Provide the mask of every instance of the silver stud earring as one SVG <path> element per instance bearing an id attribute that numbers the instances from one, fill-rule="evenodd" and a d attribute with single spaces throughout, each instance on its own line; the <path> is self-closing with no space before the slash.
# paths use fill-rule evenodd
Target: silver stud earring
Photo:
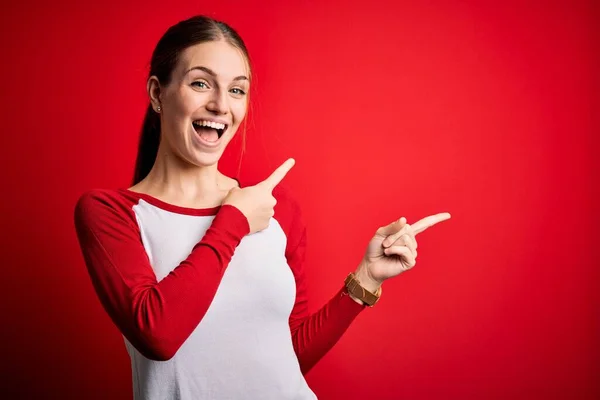
<path id="1" fill-rule="evenodd" d="M 160 112 L 161 111 L 161 107 L 159 106 L 157 106 L 157 112 Z"/>

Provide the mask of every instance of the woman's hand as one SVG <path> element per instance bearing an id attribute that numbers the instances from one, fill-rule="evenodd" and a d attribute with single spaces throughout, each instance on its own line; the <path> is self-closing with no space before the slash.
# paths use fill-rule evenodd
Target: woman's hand
<path id="1" fill-rule="evenodd" d="M 235 188 L 231 190 L 221 204 L 224 205 L 229 204 L 239 209 L 247 219 L 250 229 L 250 234 L 266 229 L 269 225 L 270 220 L 274 213 L 274 208 L 277 202 L 272 193 L 274 189 L 283 179 L 295 163 L 294 159 L 290 158 L 279 167 L 265 180 L 255 185 L 242 188 Z"/>
<path id="2" fill-rule="evenodd" d="M 404 217 L 384 227 L 379 228 L 369 243 L 365 254 L 355 274 L 362 286 L 373 293 L 379 288 L 384 281 L 414 267 L 416 263 L 417 247 L 416 235 L 430 227 L 451 217 L 449 213 L 440 213 L 422 219 L 412 225 L 408 224 Z"/>

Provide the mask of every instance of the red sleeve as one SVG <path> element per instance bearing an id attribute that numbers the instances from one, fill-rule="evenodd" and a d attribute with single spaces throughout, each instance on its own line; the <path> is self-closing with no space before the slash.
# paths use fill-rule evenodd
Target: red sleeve
<path id="1" fill-rule="evenodd" d="M 150 359 L 163 361 L 171 358 L 200 322 L 208 309 L 234 252 L 243 237 L 250 232 L 247 218 L 236 208 L 230 205 L 222 206 L 204 236 L 187 257 L 168 275 L 158 283 L 142 243 L 138 226 L 131 207 L 104 191 L 97 190 L 84 194 L 77 203 L 74 216 L 76 231 L 84 259 L 94 288 L 105 310 L 122 333 L 141 354 Z"/>
<path id="2" fill-rule="evenodd" d="M 289 321 L 294 348 L 300 363 L 301 370 L 305 374 L 333 347 L 350 325 L 354 319 L 365 307 L 357 303 L 348 296 L 343 283 L 335 295 L 315 313 L 309 314 L 308 309 L 307 286 L 304 271 L 304 265 L 306 246 L 306 228 L 298 204 L 289 196 L 280 191 L 279 197 L 287 197 L 279 212 L 288 216 L 282 216 L 288 227 L 287 231 L 288 243 L 286 250 L 286 257 L 295 277 L 296 285 L 296 300 Z"/>

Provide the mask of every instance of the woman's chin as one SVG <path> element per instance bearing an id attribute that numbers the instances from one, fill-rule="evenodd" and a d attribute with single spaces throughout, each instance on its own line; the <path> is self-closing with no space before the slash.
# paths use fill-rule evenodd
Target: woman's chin
<path id="1" fill-rule="evenodd" d="M 220 158 L 221 153 L 207 153 L 203 152 L 195 151 L 191 159 L 194 165 L 201 167 L 206 167 L 211 166 L 217 164 Z"/>

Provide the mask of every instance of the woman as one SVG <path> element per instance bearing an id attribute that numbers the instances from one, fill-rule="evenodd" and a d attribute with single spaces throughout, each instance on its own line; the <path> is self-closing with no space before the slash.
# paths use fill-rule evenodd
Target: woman
<path id="1" fill-rule="evenodd" d="M 76 229 L 89 274 L 102 305 L 121 332 L 132 361 L 134 399 L 315 399 L 303 376 L 334 344 L 364 307 L 373 305 L 381 295 L 381 282 L 414 266 L 417 253 L 416 233 L 450 216 L 446 214 L 429 217 L 411 226 L 403 218 L 378 230 L 369 245 L 362 261 L 327 304 L 314 314 L 308 315 L 304 272 L 305 230 L 297 203 L 278 185 L 295 162 L 290 158 L 264 181 L 252 184 L 225 176 L 217 168 L 218 160 L 246 115 L 251 76 L 248 54 L 242 39 L 228 25 L 200 15 L 172 26 L 159 41 L 153 54 L 147 88 L 150 102 L 143 126 L 133 186 L 127 189 L 89 191 L 79 199 L 75 212 Z"/>

